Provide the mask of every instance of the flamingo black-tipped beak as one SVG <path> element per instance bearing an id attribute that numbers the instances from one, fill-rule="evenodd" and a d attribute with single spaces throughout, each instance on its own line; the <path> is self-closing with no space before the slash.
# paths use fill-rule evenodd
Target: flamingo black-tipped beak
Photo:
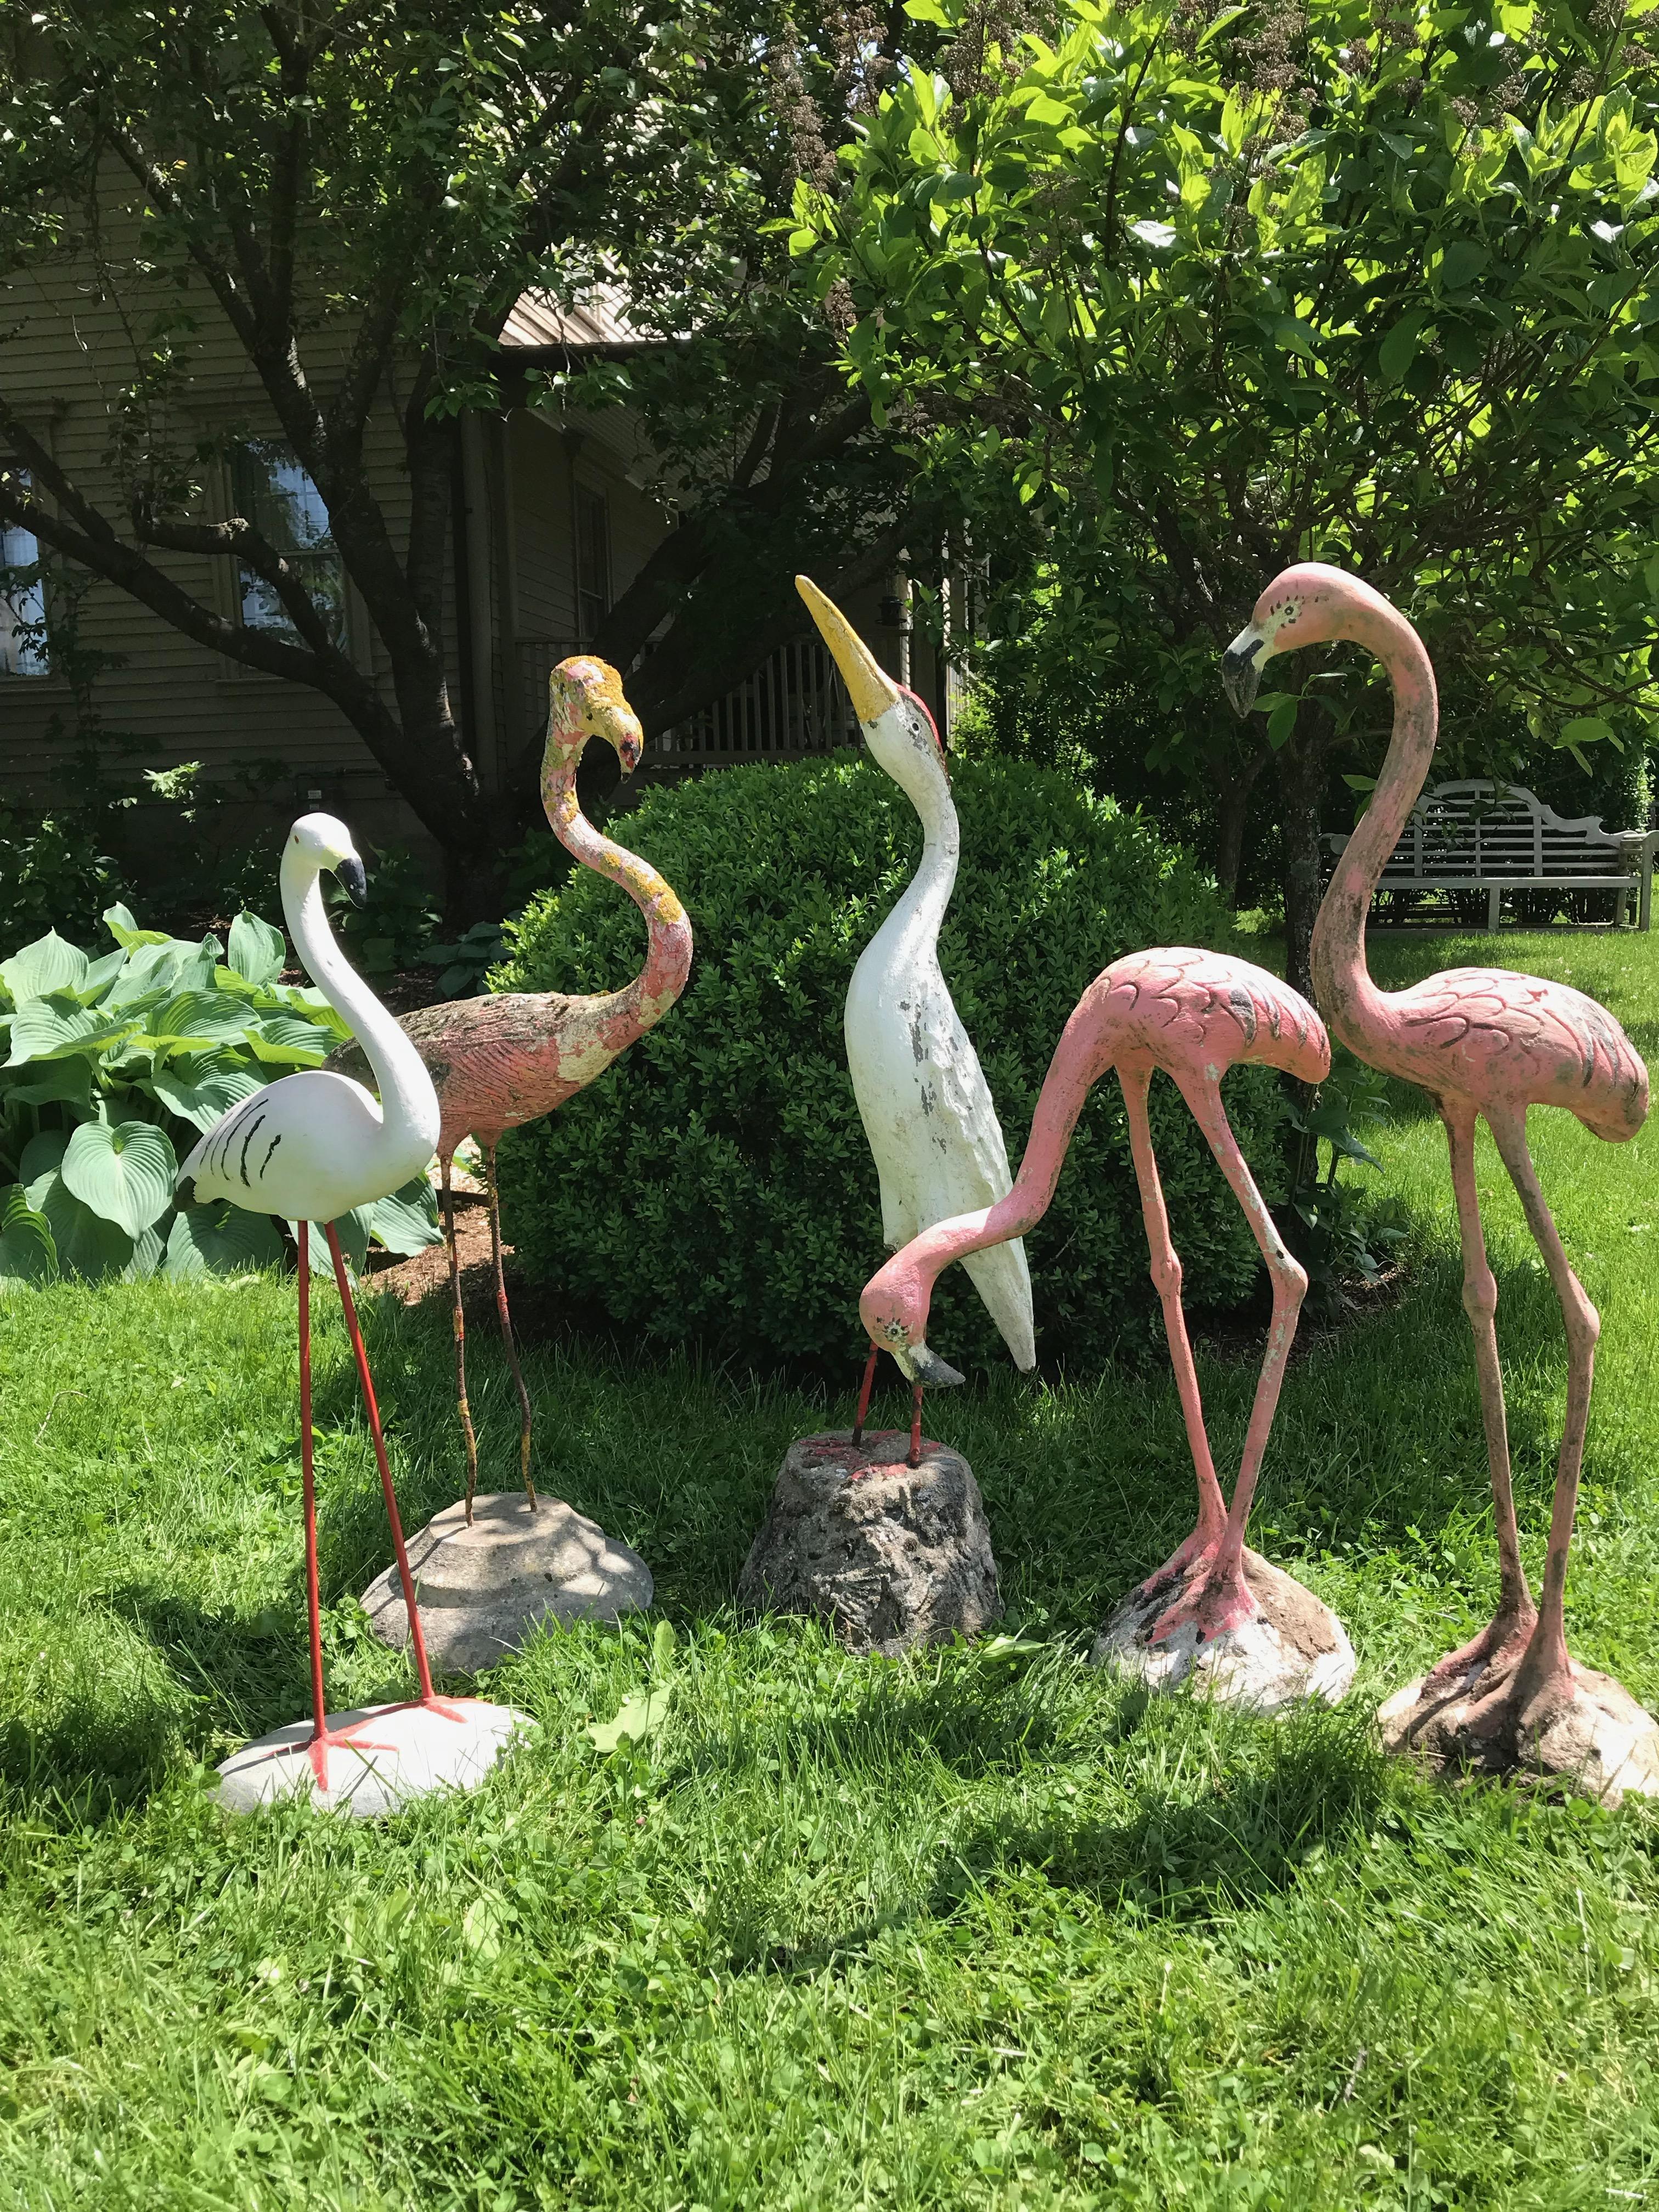
<path id="1" fill-rule="evenodd" d="M 643 752 L 643 733 L 637 721 L 631 720 L 617 736 L 615 746 L 623 775 L 631 775 L 638 767 Z"/>
<path id="2" fill-rule="evenodd" d="M 366 872 L 361 860 L 352 856 L 342 860 L 336 865 L 335 874 L 355 906 L 362 909 L 367 903 L 367 884 Z"/>
<path id="3" fill-rule="evenodd" d="M 933 1389 L 952 1387 L 965 1382 L 964 1376 L 935 1353 L 924 1343 L 911 1346 L 902 1362 L 913 1381 Z"/>
<path id="4" fill-rule="evenodd" d="M 1224 652 L 1221 665 L 1221 680 L 1228 698 L 1241 719 L 1249 716 L 1259 690 L 1262 650 L 1266 641 L 1252 627 L 1240 633 Z"/>

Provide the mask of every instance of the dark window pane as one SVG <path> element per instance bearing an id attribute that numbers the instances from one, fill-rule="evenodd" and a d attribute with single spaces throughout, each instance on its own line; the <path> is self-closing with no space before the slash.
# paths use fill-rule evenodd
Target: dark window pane
<path id="1" fill-rule="evenodd" d="M 246 441 L 234 450 L 232 475 L 235 507 L 295 569 L 337 645 L 343 642 L 345 633 L 344 572 L 331 535 L 327 511 L 318 489 L 283 441 L 258 440 Z M 245 626 L 273 632 L 298 642 L 298 635 L 272 585 L 246 567 L 240 568 L 240 617 Z"/>
<path id="2" fill-rule="evenodd" d="M 21 526 L 0 524 L 0 675 L 35 676 L 50 673 L 46 624 L 46 601 L 39 542 L 33 532 Z M 7 463 L 6 472 L 21 489 L 27 490 L 29 481 L 27 471 Z"/>

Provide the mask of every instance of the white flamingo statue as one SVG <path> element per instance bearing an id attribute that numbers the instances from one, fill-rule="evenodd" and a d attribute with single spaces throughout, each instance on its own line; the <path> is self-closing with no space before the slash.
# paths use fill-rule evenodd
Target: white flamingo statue
<path id="1" fill-rule="evenodd" d="M 871 754 L 908 796 L 923 825 L 923 850 L 915 877 L 856 963 L 844 1011 L 846 1048 L 854 1092 L 878 1174 L 885 1243 L 896 1251 L 939 1221 L 996 1205 L 1012 1188 L 1006 1148 L 988 1085 L 939 967 L 938 937 L 957 877 L 960 834 L 938 731 L 923 702 L 890 679 L 833 603 L 807 577 L 797 576 L 797 586 L 841 671 Z M 968 1255 L 963 1266 L 1020 1370 L 1036 1364 L 1031 1287 L 1023 1243 L 1017 1237 Z M 854 1441 L 861 1436 L 878 1349 L 872 1344 L 862 1385 Z M 915 1383 L 910 1464 L 919 1463 L 921 1385 Z"/>
<path id="2" fill-rule="evenodd" d="M 523 1720 L 511 1709 L 474 1699 L 442 1700 L 434 1695 L 368 1363 L 335 1222 L 340 1215 L 391 1194 L 425 1170 L 437 1146 L 441 1115 L 433 1082 L 413 1045 L 341 954 L 327 921 L 318 878 L 330 869 L 359 903 L 367 887 L 364 869 L 344 824 L 319 812 L 295 823 L 281 862 L 281 890 L 288 927 L 307 970 L 362 1043 L 374 1071 L 380 1103 L 354 1080 L 322 1069 L 302 1071 L 271 1085 L 236 1106 L 200 1139 L 179 1170 L 179 1203 L 225 1202 L 297 1224 L 301 1458 L 313 1721 L 283 1729 L 235 1753 L 221 1769 L 221 1803 L 244 1811 L 307 1789 L 315 1802 L 365 1815 L 391 1810 L 435 1785 L 464 1786 L 481 1778 Z M 308 1229 L 313 1221 L 323 1224 L 356 1360 L 411 1626 L 419 1698 L 334 1717 L 326 1713 L 324 1692 L 311 1405 Z M 349 1747 L 348 1773 L 331 1782 L 330 1748 Z"/>

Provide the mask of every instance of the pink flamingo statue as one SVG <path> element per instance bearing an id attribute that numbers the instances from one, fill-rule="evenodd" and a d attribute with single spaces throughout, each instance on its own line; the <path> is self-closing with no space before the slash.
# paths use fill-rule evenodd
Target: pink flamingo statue
<path id="1" fill-rule="evenodd" d="M 1329 1043 L 1316 1011 L 1280 980 L 1246 962 L 1211 951 L 1177 947 L 1133 953 L 1109 966 L 1088 988 L 1068 1019 L 1046 1077 L 1017 1178 L 1005 1200 L 926 1229 L 870 1279 L 860 1310 L 872 1343 L 887 1347 L 914 1383 L 946 1384 L 962 1380 L 925 1342 L 933 1285 L 948 1265 L 999 1241 L 1025 1234 L 1047 1212 L 1085 1097 L 1107 1068 L 1115 1067 L 1122 1091 L 1146 1229 L 1199 1492 L 1198 1524 L 1170 1559 L 1130 1595 L 1103 1631 L 1093 1656 L 1123 1657 L 1161 1686 L 1195 1672 L 1216 1694 L 1268 1711 L 1310 1693 L 1338 1698 L 1352 1678 L 1354 1657 L 1340 1626 L 1311 1594 L 1243 1546 L 1245 1528 L 1306 1285 L 1306 1274 L 1283 1243 L 1233 1133 L 1220 1097 L 1221 1077 L 1236 1063 L 1262 1063 L 1315 1083 L 1329 1071 Z M 1181 1298 L 1182 1267 L 1173 1243 L 1152 1142 L 1146 1108 L 1152 1074 L 1160 1067 L 1172 1079 L 1198 1122 L 1247 1218 L 1272 1277 L 1273 1313 L 1231 1507 L 1224 1503 L 1214 1468 Z"/>
<path id="2" fill-rule="evenodd" d="M 438 1103 L 428 1073 L 389 1013 L 344 959 L 328 926 L 318 878 L 331 869 L 356 902 L 364 896 L 365 874 L 346 826 L 327 814 L 307 815 L 294 824 L 281 863 L 281 890 L 289 932 L 311 977 L 360 1039 L 380 1093 L 379 1103 L 357 1083 L 325 1069 L 304 1070 L 270 1085 L 234 1107 L 199 1139 L 179 1170 L 179 1204 L 224 1202 L 296 1223 L 301 1461 L 313 1723 L 281 1729 L 237 1753 L 221 1768 L 220 1802 L 231 1809 L 251 1810 L 303 1788 L 323 1804 L 344 1805 L 359 1815 L 389 1810 L 440 1784 L 463 1786 L 479 1780 L 524 1717 L 501 1705 L 435 1696 L 365 1346 L 335 1224 L 340 1215 L 390 1194 L 427 1167 L 439 1130 Z M 416 1699 L 332 1717 L 325 1707 L 311 1401 L 309 1224 L 322 1222 L 352 1346 L 410 1626 L 419 1694 Z M 348 1780 L 331 1779 L 330 1749 L 350 1747 Z"/>
<path id="3" fill-rule="evenodd" d="M 1617 1682 L 1571 1660 L 1563 1621 L 1565 1574 L 1589 1410 L 1599 1317 L 1569 1263 L 1534 1172 L 1525 1132 L 1529 1106 L 1564 1106 L 1595 1135 L 1618 1143 L 1636 1134 L 1648 1111 L 1648 1071 L 1619 1024 L 1601 1006 L 1575 989 L 1527 975 L 1484 968 L 1443 971 L 1400 994 L 1378 991 L 1367 971 L 1364 932 L 1371 895 L 1427 776 L 1438 735 L 1436 684 L 1425 649 L 1409 622 L 1374 588 L 1328 565 L 1292 565 L 1269 585 L 1224 659 L 1223 679 L 1240 714 L 1249 712 L 1263 664 L 1274 654 L 1330 641 L 1351 641 L 1371 653 L 1389 674 L 1395 704 L 1392 738 L 1370 807 L 1339 860 L 1316 924 L 1310 952 L 1316 994 L 1339 1039 L 1369 1065 L 1425 1088 L 1447 1128 L 1493 1499 L 1500 1573 L 1499 1603 L 1488 1627 L 1383 1705 L 1381 1717 L 1389 1743 L 1503 1771 L 1522 1764 L 1575 1777 L 1595 1795 L 1659 1794 L 1659 1727 Z M 1495 1326 L 1497 1288 L 1485 1248 L 1473 1152 L 1477 1115 L 1486 1121 L 1562 1305 L 1570 1377 L 1540 1607 L 1535 1607 L 1521 1559 Z"/>
<path id="4" fill-rule="evenodd" d="M 575 656 L 560 663 L 550 678 L 550 714 L 541 781 L 544 805 L 555 834 L 578 860 L 624 889 L 646 917 L 648 950 L 641 972 L 623 989 L 599 994 L 500 994 L 454 1001 L 409 1013 L 400 1020 L 435 1086 L 441 1118 L 435 1149 L 441 1167 L 452 1297 L 457 1396 L 466 1460 L 465 1519 L 472 1522 L 478 1455 L 466 1389 L 464 1318 L 452 1182 L 453 1153 L 469 1134 L 483 1151 L 498 1319 L 521 1407 L 521 1480 L 532 1511 L 537 1498 L 531 1472 L 532 1410 L 516 1353 L 503 1270 L 495 1152 L 503 1133 L 551 1112 L 593 1080 L 670 1009 L 685 988 L 692 952 L 691 927 L 674 891 L 655 869 L 597 830 L 581 812 L 576 793 L 576 769 L 589 738 L 599 735 L 613 745 L 626 775 L 639 764 L 643 737 L 615 668 L 594 657 Z M 329 1060 L 330 1068 L 362 1073 L 362 1055 L 348 1047 Z"/>

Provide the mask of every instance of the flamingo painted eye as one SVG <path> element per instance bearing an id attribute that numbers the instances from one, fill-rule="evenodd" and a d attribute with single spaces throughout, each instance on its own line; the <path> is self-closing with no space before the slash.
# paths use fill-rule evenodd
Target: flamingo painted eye
<path id="1" fill-rule="evenodd" d="M 907 686 L 900 685 L 898 689 L 902 696 L 911 701 L 932 735 L 941 758 L 945 758 L 945 747 L 934 717 L 923 699 Z"/>

